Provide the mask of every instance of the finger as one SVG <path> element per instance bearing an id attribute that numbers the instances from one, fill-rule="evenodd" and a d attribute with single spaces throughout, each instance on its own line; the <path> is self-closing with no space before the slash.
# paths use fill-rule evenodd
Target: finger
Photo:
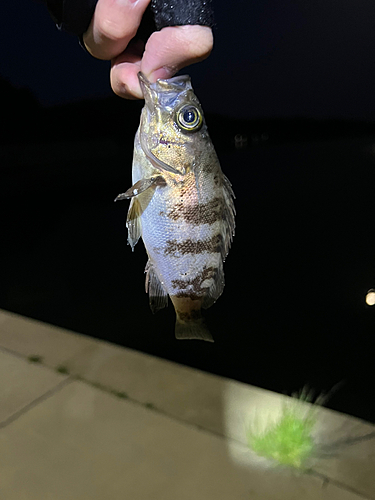
<path id="1" fill-rule="evenodd" d="M 211 28 L 205 26 L 191 25 L 182 26 L 167 27 L 151 35 L 147 42 L 141 64 L 141 70 L 150 81 L 154 82 L 159 78 L 170 78 L 179 70 L 186 66 L 203 60 L 208 57 L 213 47 L 213 37 Z"/>
<path id="2" fill-rule="evenodd" d="M 121 54 L 112 60 L 110 79 L 112 88 L 118 96 L 129 99 L 142 99 L 143 95 L 138 78 L 138 72 L 142 71 L 149 80 L 154 82 L 159 78 L 170 78 L 180 69 L 190 64 L 203 60 L 210 54 L 213 44 L 212 32 L 210 28 L 200 26 L 167 27 L 159 32 L 153 33 L 148 41 L 142 58 L 143 47 L 139 42 L 133 43 Z"/>
<path id="3" fill-rule="evenodd" d="M 124 51 L 131 39 L 135 36 L 145 10 L 150 0 L 98 0 L 92 20 L 88 29 L 83 36 L 84 43 L 88 51 L 95 57 L 100 59 L 109 60 L 113 58 Z"/>
<path id="4" fill-rule="evenodd" d="M 142 42 L 138 41 L 132 44 L 121 54 L 112 60 L 110 75 L 111 86 L 114 92 L 120 97 L 128 99 L 142 99 L 143 95 L 138 80 L 138 72 L 140 71 L 142 52 L 143 54 L 144 45 Z"/>

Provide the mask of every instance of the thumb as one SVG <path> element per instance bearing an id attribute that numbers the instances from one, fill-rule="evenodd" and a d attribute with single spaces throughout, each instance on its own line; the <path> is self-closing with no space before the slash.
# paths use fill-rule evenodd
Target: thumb
<path id="1" fill-rule="evenodd" d="M 170 78 L 182 68 L 189 65 L 203 60 L 209 56 L 213 47 L 213 37 L 211 28 L 206 26 L 192 25 L 166 27 L 159 31 L 153 33 L 147 41 L 141 63 L 140 69 L 143 73 L 151 82 L 155 82 L 158 78 Z"/>

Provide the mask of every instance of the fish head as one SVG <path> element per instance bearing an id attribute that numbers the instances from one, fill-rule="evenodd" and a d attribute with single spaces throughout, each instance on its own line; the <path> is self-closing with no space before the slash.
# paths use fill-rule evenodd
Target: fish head
<path id="1" fill-rule="evenodd" d="M 157 167 L 173 173 L 184 174 L 194 169 L 197 157 L 207 146 L 209 139 L 201 106 L 192 88 L 190 77 L 186 75 L 178 76 L 167 80 L 160 79 L 151 84 L 141 72 L 138 75 L 145 101 L 145 105 L 143 109 L 140 127 L 140 142 L 147 157 L 155 160 Z"/>

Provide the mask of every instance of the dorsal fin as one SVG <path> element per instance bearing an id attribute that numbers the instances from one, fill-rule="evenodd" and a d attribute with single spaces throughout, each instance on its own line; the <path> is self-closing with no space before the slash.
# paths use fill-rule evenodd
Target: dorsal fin
<path id="1" fill-rule="evenodd" d="M 235 232 L 235 218 L 236 210 L 235 212 L 234 202 L 235 196 L 230 182 L 227 177 L 223 173 L 223 182 L 224 206 L 223 217 L 225 228 L 224 226 L 223 243 L 222 257 L 224 261 L 228 254 Z"/>

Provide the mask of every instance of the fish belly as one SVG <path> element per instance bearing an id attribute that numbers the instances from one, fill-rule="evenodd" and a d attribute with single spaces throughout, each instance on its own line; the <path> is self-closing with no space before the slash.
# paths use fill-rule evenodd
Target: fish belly
<path id="1" fill-rule="evenodd" d="M 179 189 L 167 186 L 156 189 L 144 210 L 141 216 L 142 224 L 142 237 L 154 270 L 167 294 L 171 297 L 177 311 L 176 304 L 181 303 L 181 299 L 187 299 L 192 308 L 197 309 L 209 307 L 221 294 L 223 286 L 223 278 L 221 248 L 221 222 L 219 214 L 216 221 L 212 218 L 207 222 L 201 222 L 205 218 L 198 214 L 200 202 L 203 212 L 213 198 L 212 194 L 204 197 L 198 202 L 194 187 L 190 191 L 184 186 Z"/>

